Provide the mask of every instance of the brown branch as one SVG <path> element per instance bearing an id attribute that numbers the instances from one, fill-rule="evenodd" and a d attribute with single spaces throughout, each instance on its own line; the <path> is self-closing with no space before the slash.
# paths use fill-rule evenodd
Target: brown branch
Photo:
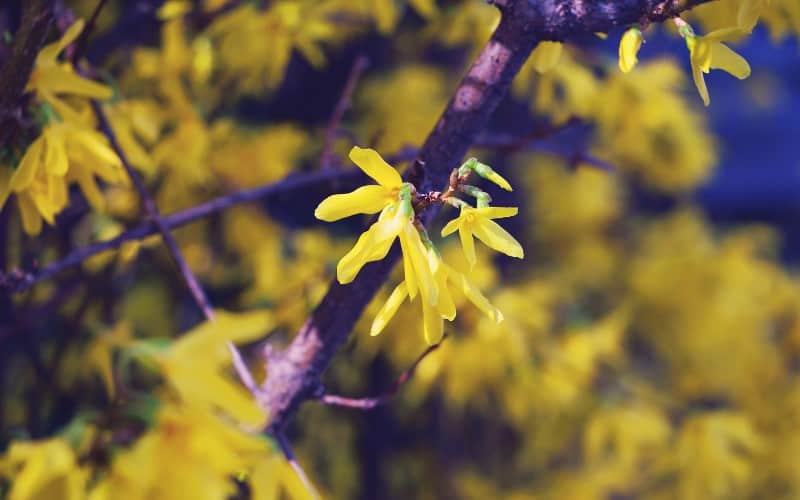
<path id="1" fill-rule="evenodd" d="M 107 0 L 99 0 L 92 13 L 92 14 L 78 38 L 74 43 L 74 51 L 72 55 L 72 59 L 74 62 L 79 60 L 85 53 L 88 44 L 88 40 L 94 31 L 99 15 L 107 4 Z"/>
<path id="2" fill-rule="evenodd" d="M 15 34 L 10 55 L 0 70 L 0 148 L 5 147 L 18 131 L 19 125 L 23 118 L 24 106 L 23 93 L 34 66 L 37 55 L 44 42 L 54 20 L 51 0 L 29 0 L 23 3 L 23 9 L 20 27 Z"/>
<path id="3" fill-rule="evenodd" d="M 607 32 L 617 27 L 636 23 L 661 21 L 708 0 L 657 1 L 649 0 L 601 0 L 594 2 L 571 0 L 505 0 L 495 2 L 503 14 L 499 26 L 455 91 L 454 95 L 406 175 L 407 180 L 414 183 L 420 192 L 434 191 L 446 183 L 452 169 L 456 167 L 508 90 L 512 80 L 538 42 L 544 40 L 565 40 L 574 36 L 597 32 Z M 261 389 L 259 400 L 271 417 L 270 429 L 281 430 L 303 400 L 315 398 L 320 386 L 319 379 L 340 346 L 345 342 L 358 318 L 385 281 L 400 256 L 396 245 L 384 260 L 366 265 L 352 283 L 346 286 L 334 281 L 321 301 L 290 344 L 284 350 L 271 349 L 266 357 L 268 377 Z M 433 207 L 422 215 L 423 222 L 429 222 L 438 209 Z"/>
<path id="4" fill-rule="evenodd" d="M 369 62 L 365 56 L 358 56 L 352 66 L 349 73 L 340 97 L 335 106 L 326 129 L 323 146 L 319 162 L 321 169 L 331 168 L 332 151 L 335 140 L 344 115 L 351 105 L 351 99 L 359 79 L 368 66 Z"/>
<path id="5" fill-rule="evenodd" d="M 165 223 L 154 201 L 147 191 L 144 185 L 132 167 L 118 141 L 110 123 L 100 105 L 97 101 L 92 101 L 92 108 L 97 119 L 100 131 L 107 137 L 113 149 L 120 159 L 123 166 L 134 185 L 142 201 L 145 211 L 155 224 L 176 264 L 195 302 L 201 310 L 207 320 L 212 320 L 215 315 L 202 287 L 194 274 L 189 267 L 174 237 Z"/>
<path id="6" fill-rule="evenodd" d="M 368 398 L 351 398 L 324 393 L 317 399 L 322 403 L 328 405 L 359 409 L 365 410 L 369 410 L 385 403 L 397 395 L 399 391 L 413 376 L 419 364 L 430 354 L 438 349 L 447 337 L 446 334 L 439 343 L 430 346 L 416 359 L 412 365 L 408 368 L 396 379 L 388 390 L 379 396 Z"/>
<path id="7" fill-rule="evenodd" d="M 365 175 L 358 169 L 332 170 L 292 175 L 279 182 L 233 193 L 161 218 L 165 226 L 172 229 L 183 226 L 197 220 L 225 210 L 234 205 L 265 199 L 291 191 L 307 189 L 319 185 L 347 179 L 360 179 Z M 51 264 L 37 271 L 12 270 L 7 274 L 0 273 L 0 292 L 17 293 L 26 290 L 38 282 L 49 279 L 95 255 L 121 247 L 126 242 L 140 240 L 159 233 L 159 229 L 153 221 L 146 221 L 114 238 L 75 250 L 62 259 Z"/>

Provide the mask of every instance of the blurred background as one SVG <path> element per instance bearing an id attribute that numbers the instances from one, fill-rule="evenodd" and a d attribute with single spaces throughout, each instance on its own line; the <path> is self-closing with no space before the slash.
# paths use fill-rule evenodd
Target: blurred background
<path id="1" fill-rule="evenodd" d="M 699 499 L 800 498 L 800 287 L 795 270 L 800 260 L 800 56 L 800 2 L 772 0 L 753 32 L 728 43 L 751 65 L 752 75 L 741 81 L 720 70 L 705 75 L 712 103 L 705 107 L 693 84 L 687 45 L 671 25 L 647 27 L 637 66 L 628 74 L 618 69 L 619 30 L 535 51 L 470 154 L 493 167 L 515 186 L 510 194 L 482 182 L 498 206 L 519 206 L 521 215 L 501 222 L 526 248 L 524 261 L 498 256 L 479 246 L 479 263 L 471 272 L 456 241 L 434 236 L 447 262 L 467 274 L 506 316 L 500 325 L 487 320 L 462 296 L 443 345 L 422 360 L 413 376 L 387 404 L 366 412 L 306 402 L 287 431 L 301 463 L 324 498 Z M 346 157 L 352 145 L 373 147 L 401 170 L 413 158 L 469 66 L 499 20 L 497 10 L 480 0 L 177 2 L 109 0 L 85 45 L 93 76 L 115 90 L 104 106 L 121 141 L 163 213 L 175 213 L 232 192 L 305 176 L 312 180 L 193 222 L 174 232 L 192 270 L 197 273 L 214 306 L 232 314 L 224 334 L 237 331 L 256 376 L 265 376 L 258 354 L 266 338 L 279 343 L 290 340 L 334 279 L 336 265 L 369 220 L 361 217 L 326 225 L 312 216 L 318 201 L 366 183 Z M 204 435 L 211 424 L 196 424 L 187 380 L 201 384 L 210 354 L 179 340 L 203 335 L 200 315 L 157 236 L 94 257 L 18 293 L 4 293 L 0 310 L 0 443 L 6 451 L 1 469 L 8 498 L 46 498 L 47 490 L 71 498 L 189 498 L 187 491 L 170 492 L 163 483 L 187 484 L 204 471 L 226 487 L 199 490 L 194 498 L 302 498 L 270 441 L 268 466 L 241 450 L 255 448 L 226 437 L 218 442 L 170 440 L 167 428 Z M 13 196 L 0 213 L 3 271 L 35 271 L 85 246 L 120 235 L 142 221 L 140 202 L 130 184 L 101 179 L 102 204 L 91 201 L 83 184 L 70 184 L 69 203 L 35 235 L 23 227 Z M 354 397 L 382 395 L 426 348 L 417 306 L 405 304 L 380 337 L 369 337 L 369 325 L 401 276 L 392 275 L 324 376 L 329 391 Z M 717 0 L 683 15 L 700 35 L 734 25 L 742 0 Z M 62 32 L 77 18 L 91 18 L 96 0 L 56 2 L 56 24 Z M 10 169 L 46 123 L 32 121 L 15 136 L 0 167 Z M 0 5 L 0 31 L 8 34 L 0 59 L 8 56 L 24 2 Z M 61 439 L 70 444 L 56 473 L 31 472 L 33 460 L 55 460 L 41 446 Z M 242 459 L 207 471 L 205 462 L 220 450 Z M 217 411 L 235 403 L 232 394 L 208 390 Z M 137 490 L 124 481 L 138 467 L 150 471 Z M 14 494 L 14 479 L 23 477 L 35 486 Z M 275 478 L 283 487 L 259 486 L 258 477 Z M 444 210 L 433 226 L 439 228 L 456 214 Z M 347 100 L 341 120 L 331 116 Z"/>

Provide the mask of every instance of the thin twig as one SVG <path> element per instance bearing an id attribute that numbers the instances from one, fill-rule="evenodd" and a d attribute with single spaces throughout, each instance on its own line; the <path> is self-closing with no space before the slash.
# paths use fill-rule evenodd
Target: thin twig
<path id="1" fill-rule="evenodd" d="M 78 38 L 74 43 L 75 48 L 72 57 L 72 61 L 78 61 L 84 54 L 88 45 L 88 40 L 96 26 L 97 20 L 101 12 L 107 3 L 107 0 L 99 0 L 92 14 Z"/>
<path id="2" fill-rule="evenodd" d="M 92 107 L 97 118 L 100 131 L 107 137 L 112 147 L 121 160 L 123 166 L 134 185 L 141 199 L 146 212 L 156 225 L 181 273 L 188 288 L 194 300 L 203 313 L 207 320 L 214 320 L 214 312 L 198 280 L 187 264 L 174 237 L 162 218 L 154 201 L 147 191 L 141 180 L 129 162 L 117 139 L 115 134 L 100 104 L 96 101 L 92 101 Z"/>
<path id="3" fill-rule="evenodd" d="M 183 226 L 197 220 L 225 210 L 235 205 L 267 198 L 293 190 L 310 188 L 318 184 L 330 182 L 334 180 L 355 179 L 361 178 L 364 174 L 359 169 L 348 169 L 346 170 L 331 170 L 292 175 L 278 182 L 232 193 L 169 215 L 162 218 L 164 225 L 171 229 Z M 95 255 L 117 249 L 127 242 L 141 240 L 160 232 L 154 221 L 146 221 L 111 239 L 93 244 L 76 250 L 65 257 L 37 271 L 13 270 L 6 274 L 0 273 L 0 292 L 18 293 L 26 290 L 38 282 L 49 279 Z"/>
<path id="4" fill-rule="evenodd" d="M 414 363 L 399 376 L 388 390 L 380 396 L 368 398 L 351 398 L 328 394 L 324 394 L 319 397 L 319 401 L 323 404 L 365 410 L 369 410 L 385 403 L 396 395 L 399 391 L 413 376 L 419 364 L 430 354 L 438 349 L 447 337 L 446 334 L 439 343 L 429 346 L 414 362 Z"/>
<path id="5" fill-rule="evenodd" d="M 272 433 L 272 435 L 278 443 L 285 457 L 313 499 L 317 499 L 321 498 L 318 492 L 302 468 L 294 455 L 289 442 L 284 433 L 280 431 Z"/>
<path id="6" fill-rule="evenodd" d="M 492 149 L 507 153 L 512 153 L 529 147 L 532 143 L 549 138 L 565 130 L 585 123 L 582 119 L 573 116 L 563 123 L 558 125 L 548 124 L 538 127 L 528 133 L 520 135 L 510 135 L 484 136 L 477 139 L 473 147 L 477 148 Z"/>
<path id="7" fill-rule="evenodd" d="M 233 366 L 242 382 L 245 386 L 252 394 L 256 394 L 258 391 L 258 387 L 250 371 L 235 344 L 228 340 L 226 343 L 228 348 L 231 353 Z"/>
<path id="8" fill-rule="evenodd" d="M 333 146 L 344 115 L 351 105 L 351 99 L 358 81 L 369 64 L 368 58 L 362 55 L 357 57 L 351 68 L 340 97 L 336 104 L 332 113 L 326 131 L 322 151 L 320 157 L 319 164 L 322 169 L 330 168 L 331 164 Z"/>

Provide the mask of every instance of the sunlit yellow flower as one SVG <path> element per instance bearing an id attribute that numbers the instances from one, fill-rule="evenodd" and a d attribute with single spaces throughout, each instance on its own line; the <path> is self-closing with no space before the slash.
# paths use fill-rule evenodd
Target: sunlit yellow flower
<path id="1" fill-rule="evenodd" d="M 563 46 L 560 42 L 545 41 L 538 44 L 530 56 L 530 60 L 537 72 L 542 73 L 546 73 L 556 66 L 561 57 Z"/>
<path id="2" fill-rule="evenodd" d="M 721 69 L 740 79 L 747 78 L 750 74 L 750 66 L 744 58 L 721 42 L 737 38 L 745 33 L 741 28 L 727 28 L 714 31 L 704 36 L 698 36 L 688 32 L 685 36 L 686 43 L 689 50 L 693 76 L 695 84 L 706 106 L 710 105 L 710 97 L 704 80 L 703 73 L 707 73 L 712 69 Z"/>
<path id="3" fill-rule="evenodd" d="M 642 32 L 637 28 L 630 28 L 622 36 L 619 47 L 619 67 L 622 72 L 627 73 L 631 71 L 638 61 L 637 55 L 642 43 Z"/>
<path id="4" fill-rule="evenodd" d="M 503 322 L 503 314 L 492 305 L 474 284 L 462 274 L 452 268 L 444 262 L 439 262 L 435 276 L 439 292 L 438 304 L 432 305 L 422 299 L 423 317 L 423 330 L 426 341 L 430 344 L 437 344 L 443 336 L 443 318 L 452 321 L 456 315 L 455 304 L 448 288 L 448 281 L 454 285 L 479 309 L 491 319 L 497 323 Z M 407 282 L 403 281 L 395 288 L 386 302 L 376 316 L 370 329 L 370 335 L 379 335 L 396 313 L 399 307 L 409 295 Z"/>
<path id="5" fill-rule="evenodd" d="M 359 168 L 379 184 L 363 186 L 349 193 L 330 196 L 321 202 L 315 211 L 315 215 L 318 219 L 329 222 L 337 220 L 357 214 L 370 214 L 379 212 L 397 200 L 403 182 L 398 172 L 384 161 L 382 157 L 373 149 L 355 147 L 351 149 L 349 157 Z"/>
<path id="6" fill-rule="evenodd" d="M 385 257 L 395 239 L 399 237 L 403 256 L 403 267 L 409 295 L 414 298 L 419 290 L 425 302 L 431 305 L 436 305 L 438 298 L 438 290 L 434 275 L 439 262 L 432 252 L 426 249 L 416 228 L 413 223 L 413 210 L 408 202 L 396 202 L 382 211 L 378 221 L 360 236 L 354 247 L 337 264 L 337 277 L 340 283 L 345 284 L 352 282 L 365 263 L 381 260 Z"/>
<path id="7" fill-rule="evenodd" d="M 511 217 L 517 214 L 518 209 L 511 207 L 493 207 L 473 208 L 465 206 L 458 217 L 450 221 L 442 230 L 442 237 L 447 236 L 458 230 L 463 249 L 466 257 L 472 267 L 476 261 L 473 236 L 479 239 L 490 248 L 510 256 L 518 258 L 524 258 L 524 252 L 518 241 L 500 226 L 491 219 Z"/>

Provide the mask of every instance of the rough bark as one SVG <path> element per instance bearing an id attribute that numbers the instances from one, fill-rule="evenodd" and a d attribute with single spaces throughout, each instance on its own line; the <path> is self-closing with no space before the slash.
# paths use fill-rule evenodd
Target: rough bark
<path id="1" fill-rule="evenodd" d="M 621 26 L 659 22 L 708 0 L 655 1 L 651 0 L 541 0 L 494 0 L 503 15 L 499 26 L 455 91 L 454 95 L 421 149 L 406 177 L 423 191 L 443 186 L 453 168 L 457 166 L 508 90 L 512 80 L 538 42 L 546 40 L 564 41 L 572 37 L 597 32 L 607 32 Z M 315 397 L 321 390 L 320 377 L 368 304 L 386 280 L 399 257 L 399 251 L 396 246 L 384 260 L 365 266 L 353 282 L 345 286 L 333 281 L 325 296 L 289 345 L 280 351 L 269 345 L 264 352 L 268 376 L 258 395 L 260 403 L 271 414 L 270 430 L 279 431 L 302 401 Z M 430 211 L 423 216 L 427 222 L 434 212 Z"/>

